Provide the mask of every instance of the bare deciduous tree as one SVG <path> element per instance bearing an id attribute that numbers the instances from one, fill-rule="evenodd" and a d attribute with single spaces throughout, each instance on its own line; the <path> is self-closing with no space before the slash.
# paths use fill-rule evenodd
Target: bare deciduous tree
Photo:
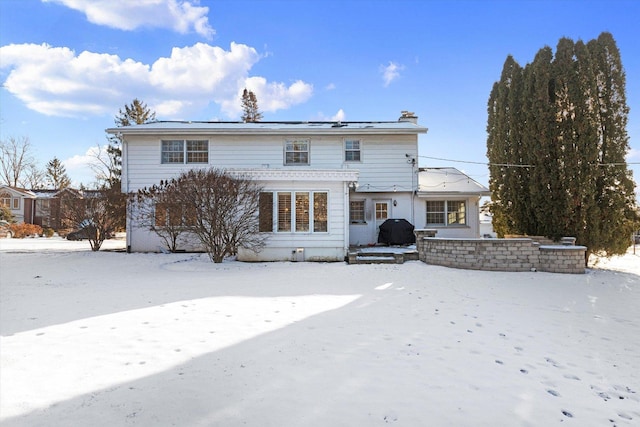
<path id="1" fill-rule="evenodd" d="M 32 147 L 28 137 L 15 138 L 10 136 L 7 140 L 0 141 L 0 176 L 5 184 L 15 187 L 21 186 L 25 186 L 28 171 L 30 167 L 35 167 L 35 160 L 32 154 Z"/>
<path id="2" fill-rule="evenodd" d="M 158 198 L 160 205 L 164 202 L 170 203 L 162 207 L 169 217 L 164 219 L 165 224 L 171 223 L 172 210 L 177 224 L 179 218 L 182 222 L 204 247 L 213 262 L 220 263 L 227 257 L 237 253 L 238 248 L 259 252 L 264 246 L 267 235 L 259 233 L 258 213 L 261 188 L 255 181 L 244 177 L 235 177 L 222 170 L 209 169 L 211 170 L 189 170 L 170 182 L 172 188 L 171 201 L 164 198 Z M 160 214 L 161 223 L 164 214 Z M 151 196 L 147 200 L 154 200 Z M 156 222 L 158 218 L 156 210 Z"/>
<path id="3" fill-rule="evenodd" d="M 110 237 L 116 230 L 117 220 L 112 213 L 113 197 L 121 197 L 121 194 L 105 190 L 88 190 L 78 194 L 78 197 L 67 196 L 61 200 L 61 216 L 64 222 L 86 230 L 89 242 L 93 251 L 98 251 L 106 238 Z"/>
<path id="4" fill-rule="evenodd" d="M 175 180 L 167 180 L 148 188 L 141 189 L 130 197 L 130 208 L 132 219 L 140 226 L 156 233 L 163 241 L 169 251 L 176 252 L 179 248 L 180 244 L 188 241 L 190 228 L 195 222 L 193 209 L 189 209 L 180 202 L 178 195 L 178 187 Z"/>
<path id="5" fill-rule="evenodd" d="M 46 187 L 45 180 L 45 172 L 41 169 L 37 167 L 35 163 L 30 163 L 26 169 L 24 181 L 23 183 L 25 188 L 34 189 L 42 189 Z"/>

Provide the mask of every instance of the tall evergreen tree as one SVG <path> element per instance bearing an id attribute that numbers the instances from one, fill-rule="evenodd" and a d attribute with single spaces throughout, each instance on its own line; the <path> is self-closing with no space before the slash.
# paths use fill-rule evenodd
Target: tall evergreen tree
<path id="1" fill-rule="evenodd" d="M 593 101 L 596 106 L 599 161 L 601 165 L 596 181 L 596 199 L 599 209 L 599 224 L 600 228 L 599 239 L 594 245 L 595 251 L 604 251 L 616 254 L 622 253 L 627 249 L 633 229 L 638 227 L 635 205 L 634 183 L 624 157 L 630 148 L 627 127 L 629 108 L 626 101 L 626 78 L 619 51 L 611 33 L 603 32 L 597 39 L 589 42 L 587 47 L 593 58 L 597 95 Z"/>
<path id="2" fill-rule="evenodd" d="M 508 56 L 504 64 L 500 81 L 495 84 L 490 96 L 488 114 L 488 156 L 491 160 L 491 176 L 497 177 L 489 183 L 492 193 L 494 226 L 499 233 L 521 233 L 525 231 L 521 223 L 522 217 L 516 212 L 525 210 L 527 204 L 523 197 L 522 188 L 526 179 L 520 175 L 520 170 L 506 166 L 522 155 L 521 148 L 522 124 L 519 105 L 521 101 L 522 79 L 522 69 L 512 57 Z"/>
<path id="3" fill-rule="evenodd" d="M 555 99 L 552 83 L 552 67 L 553 53 L 550 47 L 545 47 L 537 53 L 533 62 L 525 67 L 524 85 L 523 122 L 524 120 L 523 142 L 529 155 L 527 164 L 532 166 L 525 169 L 530 177 L 529 188 L 524 190 L 529 194 L 530 200 L 528 226 L 524 229 L 524 234 L 537 235 L 544 235 L 544 220 L 553 212 L 553 200 L 551 188 L 555 187 L 552 171 L 554 159 L 551 148 L 554 143 L 556 113 L 552 105 Z"/>
<path id="4" fill-rule="evenodd" d="M 55 156 L 52 160 L 47 163 L 46 170 L 46 178 L 47 182 L 52 189 L 62 189 L 71 186 L 71 181 L 66 172 L 66 168 L 58 158 Z"/>
<path id="5" fill-rule="evenodd" d="M 102 188 L 105 195 L 104 208 L 109 216 L 110 215 L 115 219 L 113 226 L 115 230 L 123 230 L 126 226 L 126 207 L 127 197 L 121 193 L 122 141 L 118 136 L 110 136 L 107 152 L 110 158 L 109 162 L 108 179 L 103 183 Z M 156 114 L 149 109 L 146 104 L 136 98 L 128 105 L 124 105 L 124 110 L 121 108 L 115 118 L 115 125 L 120 127 L 147 123 L 156 120 Z"/>
<path id="6" fill-rule="evenodd" d="M 242 95 L 242 104 L 243 114 L 241 118 L 244 122 L 259 122 L 263 117 L 262 113 L 259 110 L 257 98 L 254 92 L 250 91 L 245 88 Z"/>
<path id="7" fill-rule="evenodd" d="M 521 74 L 522 83 L 518 85 L 517 65 L 511 56 L 507 57 L 500 80 L 494 84 L 489 100 L 487 152 L 490 163 L 490 187 L 493 193 L 491 210 L 497 220 L 496 231 L 501 235 L 509 233 L 543 235 L 553 238 L 570 235 L 576 237 L 578 243 L 587 246 L 587 260 L 590 253 L 618 254 L 626 251 L 633 228 L 638 226 L 634 185 L 625 161 L 625 155 L 629 149 L 626 127 L 628 111 L 625 92 L 625 77 L 619 52 L 610 33 L 602 33 L 599 38 L 586 44 L 566 38 L 559 40 L 555 55 L 548 46 L 540 50 L 531 64 L 527 64 Z M 532 168 L 513 167 L 509 164 L 528 165 Z"/>
<path id="8" fill-rule="evenodd" d="M 147 104 L 135 98 L 132 103 L 124 106 L 124 111 L 121 107 L 115 117 L 114 122 L 117 127 L 129 126 L 136 124 L 142 124 L 155 121 L 157 115 L 148 108 Z M 117 136 L 111 136 L 109 139 L 109 144 L 107 148 L 107 154 L 111 157 L 109 175 L 110 186 L 120 185 L 121 169 L 122 162 L 121 158 L 122 154 L 122 140 Z"/>

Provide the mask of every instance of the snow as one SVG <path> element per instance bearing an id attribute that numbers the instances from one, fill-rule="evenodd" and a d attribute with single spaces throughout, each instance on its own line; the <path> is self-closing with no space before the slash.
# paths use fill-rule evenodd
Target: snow
<path id="1" fill-rule="evenodd" d="M 373 426 L 391 424 L 402 426 L 498 426 L 543 426 L 554 425 L 597 426 L 639 425 L 640 409 L 640 251 L 598 262 L 583 275 L 470 271 L 428 265 L 416 260 L 398 264 L 348 265 L 344 263 L 211 263 L 205 254 L 125 254 L 123 240 L 106 240 L 103 252 L 91 253 L 88 243 L 40 238 L 32 239 L 0 239 L 0 420 L 3 426 L 122 426 Z"/>

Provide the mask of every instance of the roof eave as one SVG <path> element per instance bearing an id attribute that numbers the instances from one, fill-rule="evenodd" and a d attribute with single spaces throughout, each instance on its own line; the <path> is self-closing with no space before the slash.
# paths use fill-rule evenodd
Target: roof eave
<path id="1" fill-rule="evenodd" d="M 435 196 L 442 197 L 449 196 L 458 197 L 462 196 L 467 197 L 475 197 L 490 196 L 492 192 L 484 190 L 480 190 L 475 192 L 465 191 L 455 192 L 457 191 L 419 191 L 415 194 L 419 197 L 431 197 Z"/>
<path id="2" fill-rule="evenodd" d="M 249 129 L 245 128 L 233 129 L 220 129 L 200 127 L 188 128 L 158 128 L 154 129 L 146 128 L 109 128 L 105 131 L 110 134 L 137 135 L 182 135 L 189 134 L 244 135 L 314 135 L 321 134 L 325 135 L 374 134 L 394 134 L 409 135 L 426 134 L 429 129 L 419 126 L 415 128 L 348 128 L 344 127 L 338 128 L 274 129 L 263 128 Z"/>

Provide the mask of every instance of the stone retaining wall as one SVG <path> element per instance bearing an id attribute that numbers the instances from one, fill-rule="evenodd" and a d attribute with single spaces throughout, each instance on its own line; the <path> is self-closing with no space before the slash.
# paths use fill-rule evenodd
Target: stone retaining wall
<path id="1" fill-rule="evenodd" d="M 540 245 L 530 238 L 484 239 L 435 238 L 436 230 L 415 230 L 416 238 L 416 244 L 420 260 L 429 264 L 458 268 L 495 271 L 539 271 L 563 273 L 585 273 L 584 258 L 586 247 L 571 245 Z"/>

